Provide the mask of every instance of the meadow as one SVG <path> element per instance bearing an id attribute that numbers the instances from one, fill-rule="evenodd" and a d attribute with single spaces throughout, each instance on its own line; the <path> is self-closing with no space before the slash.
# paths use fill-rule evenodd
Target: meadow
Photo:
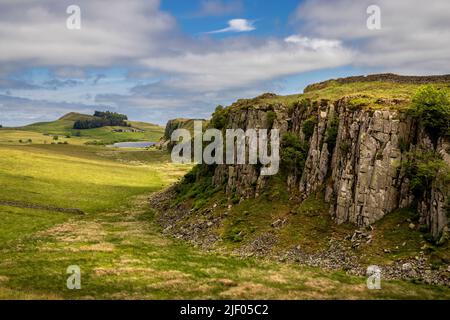
<path id="1" fill-rule="evenodd" d="M 403 298 L 450 299 L 450 289 L 401 281 L 385 281 L 381 290 L 367 290 L 365 278 L 350 276 L 343 272 L 331 272 L 309 267 L 254 258 L 242 259 L 232 255 L 203 251 L 184 242 L 162 236 L 160 227 L 155 223 L 153 210 L 148 204 L 149 195 L 177 182 L 191 167 L 172 164 L 167 154 L 157 150 L 123 150 L 84 145 L 81 137 L 70 138 L 70 144 L 44 144 L 38 137 L 41 131 L 0 129 L 0 138 L 0 299 L 258 299 L 377 299 L 381 298 L 398 299 Z M 72 264 L 81 267 L 81 290 L 68 290 L 66 268 Z M 61 208 L 74 208 L 84 211 L 84 215 L 45 210 L 46 206 Z M 18 206 L 4 205 L 9 201 L 16 201 Z M 19 140 L 33 139 L 31 143 L 18 143 Z M 25 206 L 34 205 L 36 209 Z"/>
<path id="2" fill-rule="evenodd" d="M 149 141 L 156 142 L 160 139 L 164 132 L 164 128 L 157 125 L 143 122 L 133 121 L 128 121 L 129 124 L 139 131 L 133 132 L 115 132 L 115 130 L 120 129 L 128 130 L 129 128 L 116 127 L 112 126 L 106 126 L 98 128 L 79 130 L 73 128 L 75 120 L 87 118 L 92 118 L 91 116 L 75 113 L 69 113 L 55 121 L 34 123 L 29 125 L 10 129 L 9 135 L 5 134 L 7 141 L 17 142 L 18 139 L 11 139 L 22 136 L 28 139 L 33 136 L 41 143 L 48 143 L 55 142 L 52 137 L 59 136 L 57 142 L 65 141 L 72 142 L 76 144 L 89 142 L 92 144 L 97 144 L 106 145 L 118 142 L 137 141 Z"/>

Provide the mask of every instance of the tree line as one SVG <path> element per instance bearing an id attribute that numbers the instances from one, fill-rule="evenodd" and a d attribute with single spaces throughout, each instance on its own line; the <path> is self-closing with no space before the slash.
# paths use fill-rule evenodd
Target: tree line
<path id="1" fill-rule="evenodd" d="M 126 126 L 130 127 L 131 125 L 127 123 L 128 118 L 126 115 L 108 111 L 103 112 L 101 111 L 95 111 L 93 118 L 89 119 L 75 121 L 73 129 L 86 129 L 97 128 L 107 126 Z"/>

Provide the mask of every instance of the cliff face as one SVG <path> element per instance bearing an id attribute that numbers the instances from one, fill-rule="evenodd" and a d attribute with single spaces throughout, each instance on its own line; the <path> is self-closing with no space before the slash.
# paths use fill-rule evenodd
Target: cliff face
<path id="1" fill-rule="evenodd" d="M 447 223 L 446 206 L 449 196 L 449 188 L 440 181 L 433 181 L 431 189 L 427 190 L 421 195 L 414 196 L 411 191 L 410 182 L 401 165 L 410 151 L 423 152 L 434 150 L 442 155 L 445 162 L 450 165 L 449 143 L 441 138 L 434 144 L 424 131 L 420 129 L 413 119 L 401 112 L 395 106 L 402 102 L 394 99 L 382 101 L 382 105 L 375 110 L 354 107 L 348 98 L 344 97 L 336 101 L 322 101 L 288 108 L 283 103 L 270 103 L 244 108 L 231 108 L 228 114 L 226 128 L 266 128 L 270 126 L 279 130 L 282 136 L 288 132 L 295 134 L 300 141 L 309 143 L 309 149 L 304 169 L 288 173 L 286 179 L 286 189 L 303 200 L 313 193 L 320 191 L 324 192 L 326 202 L 330 204 L 330 214 L 338 224 L 348 222 L 361 226 L 366 226 L 374 223 L 396 209 L 417 204 L 421 223 L 427 225 L 431 234 L 437 239 L 447 232 Z M 254 165 L 220 165 L 214 170 L 213 183 L 218 186 L 225 183 L 227 192 L 236 194 L 243 198 L 258 197 L 270 178 L 261 176 Z M 306 137 L 302 129 L 307 121 L 314 122 L 314 129 L 310 137 Z M 269 120 L 268 113 L 276 114 L 276 120 Z M 336 139 L 327 139 L 334 130 Z"/>
<path id="2" fill-rule="evenodd" d="M 193 135 L 194 127 L 194 121 L 202 121 L 203 124 L 207 121 L 203 119 L 192 119 L 178 118 L 174 119 L 168 121 L 166 125 L 164 135 L 161 139 L 157 145 L 158 148 L 172 150 L 173 144 L 171 141 L 171 137 L 173 132 L 178 129 L 184 129 L 189 130 Z"/>

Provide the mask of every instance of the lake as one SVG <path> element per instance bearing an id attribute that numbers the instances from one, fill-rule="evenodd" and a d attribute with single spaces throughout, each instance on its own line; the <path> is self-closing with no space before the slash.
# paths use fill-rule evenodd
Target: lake
<path id="1" fill-rule="evenodd" d="M 111 146 L 111 147 L 120 148 L 145 148 L 153 146 L 157 143 L 153 142 L 139 141 L 141 142 L 126 142 L 116 143 L 112 145 Z"/>

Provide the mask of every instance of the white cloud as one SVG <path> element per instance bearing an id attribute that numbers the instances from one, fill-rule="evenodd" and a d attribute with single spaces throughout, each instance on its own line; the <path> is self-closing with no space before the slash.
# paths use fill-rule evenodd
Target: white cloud
<path id="1" fill-rule="evenodd" d="M 233 19 L 228 21 L 228 27 L 223 29 L 208 32 L 206 33 L 213 34 L 221 33 L 234 32 L 248 32 L 252 31 L 256 29 L 253 22 L 245 19 Z"/>
<path id="2" fill-rule="evenodd" d="M 276 81 L 285 77 L 311 71 L 353 64 L 378 70 L 408 73 L 450 73 L 450 28 L 450 2 L 445 0 L 426 2 L 415 0 L 376 0 L 381 9 L 382 30 L 371 31 L 366 28 L 367 8 L 373 0 L 354 1 L 346 0 L 327 1 L 323 0 L 306 0 L 291 17 L 297 33 L 283 39 L 243 36 L 244 32 L 255 30 L 254 22 L 244 19 L 230 20 L 227 28 L 212 32 L 219 33 L 238 33 L 224 39 L 208 37 L 192 38 L 181 33 L 174 18 L 160 9 L 160 0 L 103 1 L 77 0 L 82 12 L 82 31 L 67 31 L 65 22 L 67 1 L 49 0 L 39 3 L 33 0 L 0 0 L 0 74 L 16 74 L 28 67 L 50 66 L 56 77 L 80 79 L 85 84 L 74 87 L 65 87 L 58 90 L 27 90 L 23 84 L 3 81 L 0 86 L 25 100 L 15 101 L 4 96 L 0 99 L 3 104 L 0 111 L 8 113 L 9 119 L 25 117 L 28 111 L 35 117 L 46 112 L 49 121 L 57 112 L 70 111 L 78 105 L 88 105 L 93 101 L 83 97 L 97 97 L 94 103 L 105 103 L 121 108 L 123 112 L 143 116 L 150 110 L 145 118 L 151 121 L 152 115 L 161 119 L 180 115 L 191 116 L 210 113 L 214 105 L 276 89 Z M 229 2 L 213 0 L 203 2 L 201 9 L 205 15 L 235 14 L 241 1 Z M 130 71 L 128 79 L 115 83 L 104 79 L 93 86 L 92 69 L 103 71 L 118 65 Z"/>
<path id="3" fill-rule="evenodd" d="M 82 30 L 67 30 L 66 25 L 66 20 L 69 16 L 66 12 L 68 2 L 55 0 L 38 3 L 33 0 L 24 0 L 19 2 L 14 1 L 1 1 L 0 6 L 0 36 L 2 49 L 0 51 L 0 63 L 13 62 L 32 65 L 69 66 L 102 66 L 123 60 L 135 59 L 159 50 L 168 43 L 163 39 L 173 39 L 177 34 L 175 21 L 171 16 L 159 11 L 159 0 L 132 0 L 128 1 L 112 0 L 107 2 L 86 0 L 78 0 L 77 5 L 81 8 Z M 171 33 L 172 37 L 167 37 L 167 33 Z"/>
<path id="4" fill-rule="evenodd" d="M 308 39 L 295 36 L 283 40 L 269 40 L 258 43 L 253 43 L 246 38 L 230 43 L 225 43 L 215 50 L 196 52 L 187 52 L 173 56 L 155 57 L 142 61 L 146 66 L 175 75 L 165 83 L 176 89 L 190 91 L 200 90 L 207 91 L 211 90 L 215 91 L 254 85 L 286 76 L 313 70 L 336 67 L 351 63 L 353 55 L 352 51 L 344 48 L 338 41 L 318 39 Z"/>
<path id="5" fill-rule="evenodd" d="M 446 0 L 425 1 L 421 0 L 376 0 L 363 0 L 359 1 L 343 0 L 330 1 L 324 0 L 308 0 L 298 7 L 293 17 L 294 23 L 298 23 L 299 31 L 312 37 L 324 37 L 342 40 L 344 46 L 353 48 L 358 51 L 354 61 L 354 65 L 374 68 L 378 70 L 417 74 L 446 73 L 450 72 L 450 21 L 449 17 L 450 7 L 450 1 Z M 381 30 L 369 30 L 366 26 L 366 21 L 369 16 L 366 12 L 367 6 L 377 4 L 381 10 Z"/>
<path id="6" fill-rule="evenodd" d="M 342 45 L 341 41 L 334 40 L 318 39 L 313 39 L 306 37 L 305 37 L 298 35 L 293 35 L 286 38 L 285 41 L 289 43 L 293 43 L 301 45 L 304 47 L 309 47 L 315 50 L 322 49 L 331 49 L 338 48 Z"/>

